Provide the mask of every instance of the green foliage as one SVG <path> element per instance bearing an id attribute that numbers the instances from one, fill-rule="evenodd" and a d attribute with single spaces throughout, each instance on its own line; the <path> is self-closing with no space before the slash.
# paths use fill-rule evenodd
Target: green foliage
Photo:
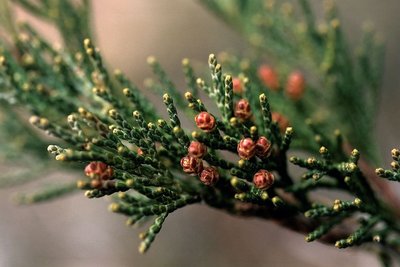
<path id="1" fill-rule="evenodd" d="M 88 199 L 113 195 L 110 211 L 127 216 L 127 225 L 134 225 L 143 220 L 154 218 L 154 222 L 141 237 L 140 252 L 145 252 L 150 246 L 170 213 L 187 205 L 200 202 L 235 215 L 271 219 L 291 229 L 306 234 L 306 241 L 320 240 L 342 248 L 362 245 L 374 247 L 384 263 L 389 267 L 391 254 L 399 255 L 400 229 L 398 216 L 387 196 L 370 185 L 381 183 L 365 169 L 366 163 L 377 161 L 372 129 L 382 68 L 382 47 L 370 30 L 366 32 L 357 54 L 349 48 L 342 32 L 336 10 L 332 4 L 327 5 L 324 19 L 318 23 L 307 0 L 299 0 L 296 8 L 287 3 L 279 4 L 269 1 L 243 1 L 203 0 L 204 4 L 229 24 L 238 29 L 255 48 L 248 56 L 220 55 L 211 54 L 208 59 L 209 77 L 199 78 L 187 58 L 182 63 L 188 91 L 183 95 L 173 83 L 159 62 L 152 56 L 147 60 L 157 79 L 149 86 L 162 95 L 169 119 L 163 119 L 136 86 L 119 70 L 110 72 L 90 37 L 88 1 L 14 1 L 33 14 L 54 24 L 64 39 L 66 49 L 55 49 L 27 24 L 15 26 L 9 15 L 6 25 L 14 42 L 2 41 L 0 63 L 0 109 L 19 120 L 11 120 L 6 115 L 1 122 L 1 138 L 12 141 L 0 145 L 7 159 L 18 153 L 35 155 L 36 165 L 49 168 L 55 164 L 42 154 L 42 146 L 49 141 L 23 121 L 27 113 L 31 114 L 30 123 L 58 140 L 47 148 L 57 161 L 71 162 L 69 168 L 85 170 L 86 177 L 77 179 L 77 187 L 84 190 Z M 41 202 L 75 191 L 76 187 L 69 183 L 46 188 L 41 192 L 21 197 L 21 203 Z M 377 169 L 377 175 L 390 180 L 399 181 L 399 151 L 393 150 L 392 170 Z M 327 203 L 318 201 L 319 188 L 344 193 L 350 198 Z M 187 115 L 199 128 L 190 133 L 181 122 L 181 115 Z M 289 170 L 289 162 L 306 170 L 299 178 Z M 208 108 L 200 98 L 204 92 L 216 105 Z M 2 183 L 7 185 L 20 183 L 26 180 L 13 177 Z M 265 65 L 265 54 L 269 54 L 276 68 Z M 310 156 L 305 159 L 291 155 L 300 150 Z M 193 146 L 199 150 L 194 157 Z M 343 225 L 342 231 L 334 230 Z M 366 157 L 360 160 L 360 152 Z"/>
<path id="2" fill-rule="evenodd" d="M 313 81 L 311 93 L 308 93 L 303 109 L 297 110 L 318 121 L 321 132 L 331 132 L 325 121 L 334 126 L 335 120 L 351 143 L 358 148 L 371 161 L 377 161 L 376 147 L 374 143 L 374 134 L 370 129 L 374 129 L 374 116 L 376 112 L 379 88 L 383 66 L 383 47 L 382 43 L 370 27 L 366 27 L 361 43 L 356 49 L 352 50 L 347 43 L 339 20 L 338 13 L 333 1 L 325 1 L 324 5 L 325 11 L 324 17 L 321 21 L 317 20 L 307 0 L 299 0 L 297 7 L 285 2 L 271 0 L 265 1 L 248 1 L 202 0 L 217 16 L 240 31 L 243 35 L 256 49 L 255 54 L 263 57 L 267 56 L 278 68 L 283 77 L 293 70 L 298 68 L 309 74 Z M 251 81 L 256 73 L 252 68 L 253 76 L 246 74 Z M 270 104 L 278 106 L 282 105 L 274 100 Z M 328 110 L 335 110 L 334 114 Z"/>
<path id="3" fill-rule="evenodd" d="M 400 181 L 400 152 L 398 149 L 394 149 L 391 151 L 391 155 L 393 159 L 393 160 L 391 164 L 391 170 L 385 170 L 382 168 L 380 168 L 376 169 L 376 174 L 383 178 L 394 181 Z"/>

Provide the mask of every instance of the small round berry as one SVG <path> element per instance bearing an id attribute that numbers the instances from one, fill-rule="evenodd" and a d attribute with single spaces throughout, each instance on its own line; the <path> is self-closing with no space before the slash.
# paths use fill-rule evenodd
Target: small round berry
<path id="1" fill-rule="evenodd" d="M 267 189 L 273 185 L 274 181 L 274 175 L 266 170 L 261 169 L 256 173 L 254 174 L 253 178 L 253 182 L 256 187 L 260 189 Z"/>
<path id="2" fill-rule="evenodd" d="M 202 160 L 189 155 L 184 157 L 183 157 L 180 162 L 184 172 L 189 174 L 194 175 L 199 174 L 203 169 L 203 165 Z"/>
<path id="3" fill-rule="evenodd" d="M 137 149 L 137 153 L 139 156 L 143 156 L 144 154 L 143 150 L 140 148 Z"/>
<path id="4" fill-rule="evenodd" d="M 200 176 L 200 180 L 203 184 L 208 185 L 214 185 L 219 179 L 219 174 L 216 168 L 214 167 L 207 167 L 201 172 Z"/>
<path id="5" fill-rule="evenodd" d="M 256 145 L 256 155 L 259 157 L 267 157 L 270 155 L 272 146 L 271 147 L 271 143 L 266 137 L 262 136 L 257 140 Z"/>
<path id="6" fill-rule="evenodd" d="M 195 120 L 197 127 L 203 130 L 203 131 L 210 132 L 214 129 L 216 125 L 216 121 L 215 119 L 210 113 L 206 112 L 202 111 L 204 112 L 200 112 L 197 116 L 196 114 Z"/>
<path id="7" fill-rule="evenodd" d="M 271 66 L 267 65 L 261 65 L 258 70 L 258 74 L 259 78 L 263 83 L 266 86 L 271 90 L 274 91 L 278 91 L 279 89 L 279 81 L 278 76 L 276 72 Z"/>
<path id="8" fill-rule="evenodd" d="M 111 167 L 104 163 L 102 162 L 97 161 L 89 163 L 87 166 L 86 166 L 84 171 L 87 177 L 88 176 L 91 178 L 97 179 L 106 180 L 110 179 L 113 175 L 113 170 Z"/>
<path id="9" fill-rule="evenodd" d="M 237 151 L 240 158 L 248 160 L 254 156 L 256 151 L 256 143 L 250 138 L 243 138 L 239 143 L 237 147 Z"/>
<path id="10" fill-rule="evenodd" d="M 207 151 L 207 147 L 203 144 L 197 141 L 192 141 L 189 146 L 188 149 L 188 153 L 189 155 L 197 158 L 201 158 L 205 155 Z"/>
<path id="11" fill-rule="evenodd" d="M 286 93 L 289 98 L 295 101 L 297 101 L 301 99 L 304 94 L 305 88 L 305 81 L 304 77 L 302 73 L 298 71 L 293 71 L 289 76 L 287 82 L 286 89 Z"/>
<path id="12" fill-rule="evenodd" d="M 236 117 L 241 119 L 246 120 L 250 118 L 252 114 L 251 111 L 250 103 L 245 99 L 241 99 L 236 103 L 234 112 L 235 116 Z"/>
<path id="13" fill-rule="evenodd" d="M 233 87 L 233 92 L 237 94 L 242 94 L 243 90 L 243 87 L 241 82 L 239 78 L 234 78 L 232 79 Z"/>
<path id="14" fill-rule="evenodd" d="M 281 132 L 283 133 L 285 132 L 287 127 L 289 127 L 289 120 L 284 116 L 281 113 L 277 112 L 273 112 L 271 113 L 272 121 L 277 123 Z"/>

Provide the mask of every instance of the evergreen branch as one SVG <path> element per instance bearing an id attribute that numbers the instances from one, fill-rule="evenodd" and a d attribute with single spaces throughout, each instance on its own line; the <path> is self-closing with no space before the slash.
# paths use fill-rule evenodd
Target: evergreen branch
<path id="1" fill-rule="evenodd" d="M 371 167 L 359 155 L 364 154 L 368 162 L 377 161 L 371 129 L 381 75 L 381 46 L 368 30 L 361 45 L 361 51 L 356 57 L 344 37 L 335 6 L 328 6 L 325 13 L 325 29 L 319 28 L 308 0 L 299 0 L 300 10 L 296 12 L 292 5 L 285 3 L 235 0 L 230 3 L 220 0 L 203 0 L 214 13 L 238 29 L 255 48 L 254 56 L 248 57 L 208 55 L 210 79 L 197 77 L 187 58 L 182 63 L 188 92 L 183 96 L 155 58 L 150 56 L 147 61 L 159 81 L 147 84 L 157 92 L 165 92 L 163 99 L 169 118 L 168 122 L 162 119 L 136 86 L 118 70 L 111 74 L 98 48 L 92 44 L 89 23 L 89 1 L 46 1 L 14 0 L 31 13 L 54 24 L 63 37 L 66 50 L 56 50 L 28 24 L 16 28 L 14 47 L 1 47 L 0 68 L 1 109 L 14 114 L 13 104 L 31 114 L 30 123 L 58 139 L 60 144 L 50 145 L 47 150 L 59 161 L 76 163 L 78 169 L 85 163 L 84 177 L 75 184 L 58 185 L 20 199 L 22 203 L 42 202 L 81 189 L 89 199 L 115 195 L 115 201 L 110 206 L 111 211 L 125 215 L 129 226 L 154 216 L 154 222 L 141 237 L 140 252 L 145 252 L 151 245 L 169 214 L 190 204 L 203 202 L 210 206 L 238 216 L 272 219 L 285 227 L 307 235 L 306 241 L 319 240 L 341 248 L 375 243 L 385 264 L 390 264 L 388 251 L 399 253 L 400 232 L 398 202 L 391 192 L 367 170 Z M 314 200 L 309 194 L 319 189 L 340 190 L 351 196 L 353 201 L 335 199 L 331 205 Z M 377 169 L 376 173 L 385 180 L 400 181 L 400 152 L 394 148 L 391 170 Z M 214 103 L 222 116 L 209 112 L 199 97 L 198 89 L 204 91 Z M 28 130 L 18 136 L 25 137 L 33 131 L 21 122 L 5 120 L 3 128 Z M 181 122 L 182 113 L 197 125 L 189 136 Z M 288 162 L 306 170 L 301 179 L 296 179 L 289 169 Z M 29 150 L 35 151 L 46 141 L 33 133 Z M 269 51 L 278 61 L 276 68 L 262 62 L 262 56 Z M 308 158 L 292 156 L 294 149 L 308 153 Z M 355 231 L 354 218 L 363 218 Z M 8 15 L 4 24 L 13 24 Z M 123 100 L 118 96 L 121 91 L 127 97 Z M 12 184 L 24 180 L 15 178 Z M 227 158 L 226 151 L 234 155 Z M 344 134 L 337 130 L 339 124 Z M 324 88 L 323 94 L 316 88 Z M 356 145 L 360 150 L 350 148 Z"/>

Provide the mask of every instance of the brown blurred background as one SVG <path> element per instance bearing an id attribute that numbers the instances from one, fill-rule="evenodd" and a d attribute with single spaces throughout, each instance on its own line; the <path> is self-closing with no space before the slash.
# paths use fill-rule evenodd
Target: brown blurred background
<path id="1" fill-rule="evenodd" d="M 262 220 L 236 218 L 200 205 L 191 206 L 177 211 L 170 215 L 152 247 L 146 255 L 140 255 L 137 251 L 139 240 L 136 235 L 145 229 L 131 229 L 124 226 L 124 217 L 108 213 L 106 200 L 89 200 L 80 194 L 50 203 L 29 207 L 16 207 L 10 199 L 15 192 L 35 188 L 35 184 L 27 187 L 0 191 L 0 267 L 57 266 L 141 266 L 145 267 L 158 266 L 184 267 L 211 266 L 343 266 L 379 266 L 377 260 L 371 255 L 353 249 L 341 250 L 315 243 L 307 244 L 304 237 Z M 94 16 L 93 26 L 96 30 L 98 44 L 110 66 L 122 69 L 140 86 L 150 73 L 145 61 L 148 55 L 155 55 L 179 85 L 183 84 L 183 76 L 180 71 L 181 59 L 186 56 L 196 62 L 206 62 L 209 53 L 225 50 L 243 51 L 247 46 L 239 36 L 210 14 L 197 1 L 177 0 L 172 1 L 140 0 L 97 0 L 93 2 Z M 387 43 L 386 66 L 379 117 L 375 130 L 378 135 L 383 158 L 389 163 L 389 152 L 392 146 L 399 146 L 398 101 L 400 97 L 399 86 L 400 57 L 398 45 L 400 38 L 400 24 L 398 20 L 400 5 L 399 0 L 338 0 L 342 21 L 352 42 L 358 40 L 362 23 L 370 20 L 384 36 Z M 75 174 L 51 173 L 42 183 L 50 182 L 55 179 L 68 180 Z M 35 22 L 48 37 L 57 40 L 53 28 Z M 22 12 L 17 12 L 20 19 L 30 19 Z M 320 1 L 313 1 L 316 7 L 320 9 Z"/>

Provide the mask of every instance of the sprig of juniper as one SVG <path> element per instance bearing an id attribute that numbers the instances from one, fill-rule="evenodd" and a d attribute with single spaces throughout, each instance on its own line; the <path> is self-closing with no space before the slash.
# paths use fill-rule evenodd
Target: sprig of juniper
<path id="1" fill-rule="evenodd" d="M 329 129 L 323 123 L 327 120 L 331 122 L 335 120 L 347 137 L 351 144 L 359 148 L 367 159 L 375 162 L 379 160 L 373 131 L 375 118 L 378 105 L 380 84 L 383 68 L 383 43 L 370 25 L 365 27 L 362 39 L 358 47 L 353 50 L 348 44 L 344 35 L 338 11 L 333 0 L 324 1 L 324 19 L 317 19 L 308 0 L 301 0 L 295 1 L 298 5 L 283 1 L 270 0 L 264 1 L 246 1 L 202 0 L 201 2 L 221 19 L 239 31 L 254 47 L 254 58 L 250 61 L 230 56 L 223 57 L 235 65 L 235 69 L 244 71 L 251 81 L 256 81 L 256 70 L 259 63 L 259 58 L 267 57 L 280 71 L 279 83 L 283 82 L 285 77 L 295 68 L 303 71 L 312 77 L 314 90 L 307 94 L 307 99 L 304 104 L 293 105 L 289 108 L 296 108 L 297 112 L 306 113 L 320 123 L 321 132 L 330 132 L 336 129 Z M 278 107 L 283 105 L 274 98 L 271 104 Z M 300 133 L 302 128 L 296 125 L 297 132 Z M 335 115 L 328 111 L 335 110 Z"/>
<path id="2" fill-rule="evenodd" d="M 318 27 L 307 1 L 299 1 L 305 23 L 300 25 L 289 4 L 278 5 L 271 2 L 261 6 L 261 1 L 237 1 L 228 8 L 223 1 L 205 1 L 218 14 L 241 30 L 261 52 L 269 49 L 280 60 L 277 69 L 262 64 L 260 60 L 223 54 L 220 58 L 211 53 L 208 62 L 210 77 L 198 78 L 188 59 L 183 60 L 183 68 L 189 92 L 181 94 L 156 59 L 151 56 L 148 61 L 159 81 L 151 86 L 161 93 L 169 118 L 161 118 L 136 86 L 131 83 L 121 71 L 110 72 L 90 38 L 86 38 L 81 46 L 75 42 L 89 36 L 87 1 L 78 6 L 66 0 L 59 5 L 46 0 L 39 6 L 30 1 L 16 1 L 33 13 L 54 23 L 65 38 L 66 49 L 55 49 L 28 25 L 14 26 L 14 45 L 1 44 L 0 67 L 1 109 L 15 114 L 17 106 L 32 114 L 31 124 L 58 138 L 58 144 L 49 146 L 48 150 L 57 161 L 72 162 L 72 168 L 84 169 L 87 177 L 78 179 L 77 185 L 89 199 L 113 195 L 110 211 L 125 215 L 129 226 L 154 216 L 154 222 L 141 237 L 140 252 L 146 252 L 170 213 L 187 205 L 200 202 L 236 215 L 273 219 L 284 226 L 305 234 L 307 241 L 321 240 L 341 248 L 363 245 L 373 246 L 387 263 L 388 253 L 399 254 L 400 228 L 397 215 L 387 197 L 378 195 L 370 182 L 377 182 L 364 168 L 359 150 L 348 151 L 349 144 L 359 147 L 369 161 L 375 159 L 369 128 L 372 120 L 366 113 L 365 106 L 370 111 L 376 107 L 375 95 L 379 84 L 381 66 L 378 58 L 380 46 L 374 42 L 370 32 L 362 47 L 372 53 L 361 53 L 354 62 L 346 45 L 333 6 L 328 8 L 324 27 Z M 74 191 L 71 182 L 20 198 L 23 203 L 44 201 Z M 32 151 L 37 151 L 46 141 L 24 124 L 6 120 L 4 126 L 11 134 L 17 128 L 34 133 L 26 143 Z M 320 188 L 345 192 L 351 196 L 350 200 L 334 200 L 331 205 L 315 198 L 313 193 Z M 399 151 L 393 150 L 392 170 L 377 169 L 378 176 L 398 181 Z M 198 129 L 189 134 L 180 123 L 182 114 L 190 116 Z M 307 169 L 298 180 L 288 169 L 288 163 Z M 199 97 L 201 90 L 214 101 L 216 107 L 207 107 Z M 303 69 L 318 80 L 311 84 L 297 68 L 300 62 L 304 63 Z M 291 151 L 300 149 L 310 154 L 309 158 L 291 156 Z M 338 117 L 325 116 L 326 110 L 338 110 Z M 342 117 L 350 112 L 355 116 L 349 123 Z M 368 97 L 361 94 L 361 88 L 368 88 Z M 80 32 L 68 40 L 73 31 L 80 27 Z M 320 85 L 329 93 L 322 97 Z M 346 135 L 335 130 L 340 124 Z M 284 41 L 289 35 L 295 42 L 291 43 Z M 264 32 L 277 38 L 265 39 Z M 66 14 L 71 23 L 65 26 Z M 61 8 L 66 12 L 61 16 L 58 12 Z M 357 225 L 349 217 L 361 221 Z M 19 135 L 28 139 L 25 131 Z M 234 153 L 229 158 L 223 152 Z M 339 99 L 345 104 L 337 107 Z M 269 16 L 260 15 L 267 10 Z M 242 11 L 239 17 L 234 11 Z"/>

